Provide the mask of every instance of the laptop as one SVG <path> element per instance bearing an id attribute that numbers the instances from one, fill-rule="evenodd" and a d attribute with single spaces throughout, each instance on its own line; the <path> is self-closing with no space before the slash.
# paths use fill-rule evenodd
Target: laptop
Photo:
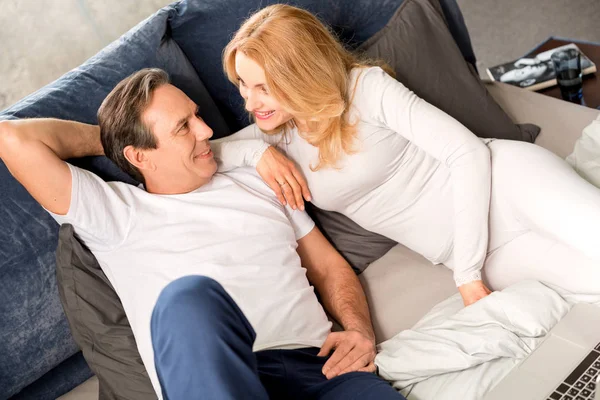
<path id="1" fill-rule="evenodd" d="M 600 366 L 600 307 L 588 304 L 577 304 L 567 314 L 548 334 L 542 344 L 537 347 L 524 361 L 519 364 L 485 396 L 483 400 L 600 400 L 599 378 Z"/>

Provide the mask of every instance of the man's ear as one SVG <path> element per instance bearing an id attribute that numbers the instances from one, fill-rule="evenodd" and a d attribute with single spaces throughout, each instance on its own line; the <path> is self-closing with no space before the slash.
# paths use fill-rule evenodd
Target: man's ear
<path id="1" fill-rule="evenodd" d="M 140 170 L 149 170 L 151 171 L 156 169 L 156 167 L 152 161 L 148 157 L 145 150 L 141 150 L 130 145 L 124 148 L 123 153 L 126 159 L 134 166 Z"/>

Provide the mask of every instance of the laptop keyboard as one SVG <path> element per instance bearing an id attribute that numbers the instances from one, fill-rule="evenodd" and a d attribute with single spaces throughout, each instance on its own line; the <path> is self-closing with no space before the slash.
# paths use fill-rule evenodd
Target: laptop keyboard
<path id="1" fill-rule="evenodd" d="M 548 400 L 582 400 L 593 399 L 596 388 L 596 380 L 600 370 L 600 342 L 590 353 L 558 387 L 548 398 Z"/>

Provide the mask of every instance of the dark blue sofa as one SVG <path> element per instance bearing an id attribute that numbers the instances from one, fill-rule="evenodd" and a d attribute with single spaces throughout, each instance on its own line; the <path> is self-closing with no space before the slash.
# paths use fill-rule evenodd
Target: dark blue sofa
<path id="1" fill-rule="evenodd" d="M 217 137 L 226 135 L 248 124 L 238 93 L 222 74 L 221 52 L 234 31 L 251 12 L 277 1 L 267 0 L 184 0 L 163 8 L 79 67 L 0 113 L 0 120 L 37 117 L 52 117 L 96 124 L 96 112 L 102 100 L 118 81 L 135 71 L 147 67 L 160 67 L 170 73 L 173 83 L 181 88 L 207 112 L 205 118 Z M 58 226 L 12 177 L 0 161 L 0 399 L 54 399 L 90 377 L 91 373 L 72 338 L 58 295 L 55 273 L 55 254 Z M 344 42 L 351 47 L 357 46 L 382 28 L 403 0 L 298 0 L 289 2 L 313 11 L 334 28 Z M 443 8 L 450 29 L 466 60 L 474 64 L 475 60 L 466 28 L 455 0 L 441 0 Z M 81 166 L 94 171 L 107 180 L 132 181 L 102 156 L 76 161 Z"/>

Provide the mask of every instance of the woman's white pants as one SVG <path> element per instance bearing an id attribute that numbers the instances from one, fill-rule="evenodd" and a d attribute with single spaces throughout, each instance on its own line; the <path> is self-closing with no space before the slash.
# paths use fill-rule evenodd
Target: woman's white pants
<path id="1" fill-rule="evenodd" d="M 560 286 L 570 291 L 583 294 L 600 294 L 600 190 L 580 177 L 564 160 L 543 148 L 529 143 L 504 140 L 495 140 L 487 144 L 491 151 L 492 173 L 492 184 L 489 223 L 489 243 L 487 257 L 482 271 L 484 279 L 491 289 L 498 290 L 525 279 L 533 279 Z"/>

